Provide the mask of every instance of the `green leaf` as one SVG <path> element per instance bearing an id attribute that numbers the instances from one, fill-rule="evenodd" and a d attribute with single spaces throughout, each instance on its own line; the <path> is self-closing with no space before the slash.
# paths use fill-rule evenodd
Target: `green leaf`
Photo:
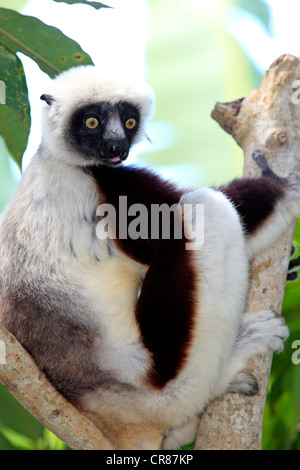
<path id="1" fill-rule="evenodd" d="M 45 428 L 43 432 L 43 436 L 44 446 L 45 449 L 54 450 L 66 450 L 67 448 L 66 444 L 63 443 L 59 438 L 46 428 Z"/>
<path id="2" fill-rule="evenodd" d="M 85 53 L 77 43 L 63 34 L 59 29 L 47 25 L 41 21 L 33 17 L 22 15 L 12 10 L 0 8 L 0 44 L 12 53 L 21 52 L 31 58 L 38 64 L 40 68 L 52 78 L 61 72 L 77 65 L 88 65 L 93 63 L 89 55 Z"/>
<path id="3" fill-rule="evenodd" d="M 0 134 L 5 140 L 8 150 L 21 169 L 22 157 L 27 145 L 31 122 L 30 117 L 30 109 L 26 82 L 22 65 L 16 53 L 21 52 L 28 56 L 36 62 L 42 70 L 52 78 L 61 72 L 77 65 L 88 65 L 93 63 L 89 55 L 85 53 L 77 43 L 63 34 L 59 29 L 47 25 L 33 17 L 22 15 L 12 10 L 0 8 L 0 81 L 6 85 L 6 104 L 0 105 Z"/>
<path id="4" fill-rule="evenodd" d="M 6 145 L 11 155 L 19 167 L 21 168 L 23 154 L 27 147 L 28 139 L 30 128 L 30 117 L 29 112 L 26 113 L 24 119 L 21 119 L 19 114 L 11 109 L 6 105 L 0 105 L 0 133 L 5 140 Z"/>
<path id="5" fill-rule="evenodd" d="M 5 93 L 6 97 L 5 104 L 0 105 L 0 134 L 5 140 L 8 150 L 20 168 L 21 168 L 22 157 L 27 145 L 31 122 L 30 113 L 30 107 L 28 97 L 28 92 L 22 64 L 18 57 L 14 54 L 8 51 L 2 46 L 0 46 L 0 80 L 4 83 L 6 88 Z"/>
<path id="6" fill-rule="evenodd" d="M 28 92 L 23 68 L 22 63 L 16 55 L 9 52 L 2 46 L 0 46 L 0 80 L 5 84 L 6 90 L 5 104 L 18 113 L 20 118 L 24 119 L 25 115 L 29 108 Z"/>
<path id="7" fill-rule="evenodd" d="M 0 423 L 0 434 L 17 450 L 66 450 L 69 448 L 61 440 L 46 428 L 43 429 L 43 435 L 34 440 L 19 432 L 15 431 L 15 430 Z"/>
<path id="8" fill-rule="evenodd" d="M 73 4 L 82 4 L 91 6 L 95 8 L 95 9 L 106 8 L 113 8 L 102 3 L 90 1 L 84 0 L 55 0 L 53 1 L 60 2 L 72 5 Z"/>
<path id="9" fill-rule="evenodd" d="M 241 7 L 258 17 L 264 24 L 267 29 L 271 32 L 270 29 L 270 14 L 268 6 L 267 6 L 263 0 L 239 0 L 238 2 Z"/>

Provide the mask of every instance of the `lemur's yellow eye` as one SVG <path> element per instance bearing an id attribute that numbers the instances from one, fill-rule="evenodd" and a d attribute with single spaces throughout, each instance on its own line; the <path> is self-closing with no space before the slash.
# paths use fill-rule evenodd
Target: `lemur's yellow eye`
<path id="1" fill-rule="evenodd" d="M 126 128 L 130 130 L 134 128 L 136 125 L 136 120 L 133 118 L 131 118 L 127 120 L 125 124 Z"/>
<path id="2" fill-rule="evenodd" d="M 94 117 L 89 117 L 85 122 L 86 126 L 90 129 L 94 129 L 99 126 L 99 121 Z"/>

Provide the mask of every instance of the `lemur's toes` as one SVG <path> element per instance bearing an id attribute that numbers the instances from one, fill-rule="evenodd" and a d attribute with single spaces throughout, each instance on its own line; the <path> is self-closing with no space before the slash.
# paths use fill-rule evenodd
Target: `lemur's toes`
<path id="1" fill-rule="evenodd" d="M 255 150 L 252 154 L 252 158 L 263 171 L 269 169 L 269 168 L 264 152 L 260 150 Z"/>
<path id="2" fill-rule="evenodd" d="M 298 257 L 291 260 L 290 260 L 288 268 L 288 270 L 290 270 L 300 266 L 300 256 L 298 256 Z"/>
<path id="3" fill-rule="evenodd" d="M 288 268 L 288 271 L 286 280 L 289 281 L 294 281 L 298 280 L 298 273 L 295 269 L 299 267 L 300 265 L 300 256 L 290 260 Z M 293 243 L 291 250 L 291 257 L 295 255 L 297 250 L 296 246 Z"/>
<path id="4" fill-rule="evenodd" d="M 292 244 L 290 257 L 294 256 L 295 255 L 297 250 L 295 245 L 293 244 Z"/>
<path id="5" fill-rule="evenodd" d="M 263 151 L 259 150 L 255 150 L 252 154 L 252 157 L 262 171 L 262 175 L 271 178 L 275 180 L 279 183 L 284 186 L 287 184 L 287 179 L 279 176 L 275 173 L 272 170 L 269 166 L 265 155 Z"/>
<path id="6" fill-rule="evenodd" d="M 291 271 L 293 272 L 288 272 L 286 279 L 288 281 L 297 281 L 298 279 L 298 273 L 295 271 Z"/>
<path id="7" fill-rule="evenodd" d="M 259 384 L 256 378 L 251 374 L 247 373 L 247 371 L 241 371 L 230 384 L 228 387 L 227 392 L 232 393 L 238 392 L 248 396 L 252 396 L 257 394 L 259 390 Z"/>

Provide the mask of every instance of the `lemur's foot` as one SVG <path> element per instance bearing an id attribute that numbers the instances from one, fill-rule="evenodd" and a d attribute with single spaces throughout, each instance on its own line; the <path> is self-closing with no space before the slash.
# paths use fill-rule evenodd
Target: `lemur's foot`
<path id="1" fill-rule="evenodd" d="M 236 392 L 241 393 L 247 396 L 252 396 L 257 394 L 259 390 L 259 384 L 257 380 L 252 374 L 247 372 L 248 371 L 241 371 L 229 385 L 227 391 L 227 392 L 231 393 L 235 393 Z"/>

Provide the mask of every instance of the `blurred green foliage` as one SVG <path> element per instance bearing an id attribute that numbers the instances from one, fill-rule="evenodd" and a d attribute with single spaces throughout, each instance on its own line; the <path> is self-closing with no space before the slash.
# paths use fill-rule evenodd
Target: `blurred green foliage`
<path id="1" fill-rule="evenodd" d="M 267 29 L 271 34 L 272 30 L 270 22 L 270 14 L 269 9 L 264 0 L 238 0 L 236 3 L 237 5 L 255 16 L 261 21 L 262 21 L 266 29 Z"/>
<path id="2" fill-rule="evenodd" d="M 52 433 L 48 429 L 44 428 L 42 431 L 42 435 L 35 440 L 30 438 L 25 435 L 15 431 L 15 430 L 4 425 L 0 423 L 0 433 L 12 448 L 12 449 L 25 450 L 67 450 L 67 446 Z"/>
<path id="3" fill-rule="evenodd" d="M 222 184 L 242 172 L 242 152 L 234 143 L 231 137 L 220 129 L 210 116 L 216 101 L 229 101 L 246 95 L 252 90 L 251 66 L 236 42 L 224 27 L 226 13 L 233 3 L 229 0 L 224 0 L 209 2 L 185 2 L 181 0 L 150 0 L 151 22 L 147 52 L 148 71 L 146 76 L 155 90 L 157 101 L 154 121 L 168 123 L 171 130 L 171 144 L 164 148 L 142 156 L 138 159 L 145 164 L 152 165 L 160 171 L 167 166 L 169 175 L 177 177 L 181 184 L 196 186 L 207 184 Z"/>
<path id="4" fill-rule="evenodd" d="M 296 281 L 287 283 L 284 297 L 282 313 L 285 318 L 290 331 L 290 336 L 286 342 L 283 353 L 278 355 L 274 355 L 264 418 L 263 439 L 263 449 L 274 450 L 278 449 L 285 450 L 300 450 L 300 364 L 294 364 L 292 360 L 292 355 L 295 350 L 292 347 L 293 342 L 300 339 L 300 278 Z M 300 244 L 300 223 L 298 219 L 295 235 L 295 244 L 299 251 Z M 296 257 L 300 254 L 298 250 L 293 257 Z"/>

